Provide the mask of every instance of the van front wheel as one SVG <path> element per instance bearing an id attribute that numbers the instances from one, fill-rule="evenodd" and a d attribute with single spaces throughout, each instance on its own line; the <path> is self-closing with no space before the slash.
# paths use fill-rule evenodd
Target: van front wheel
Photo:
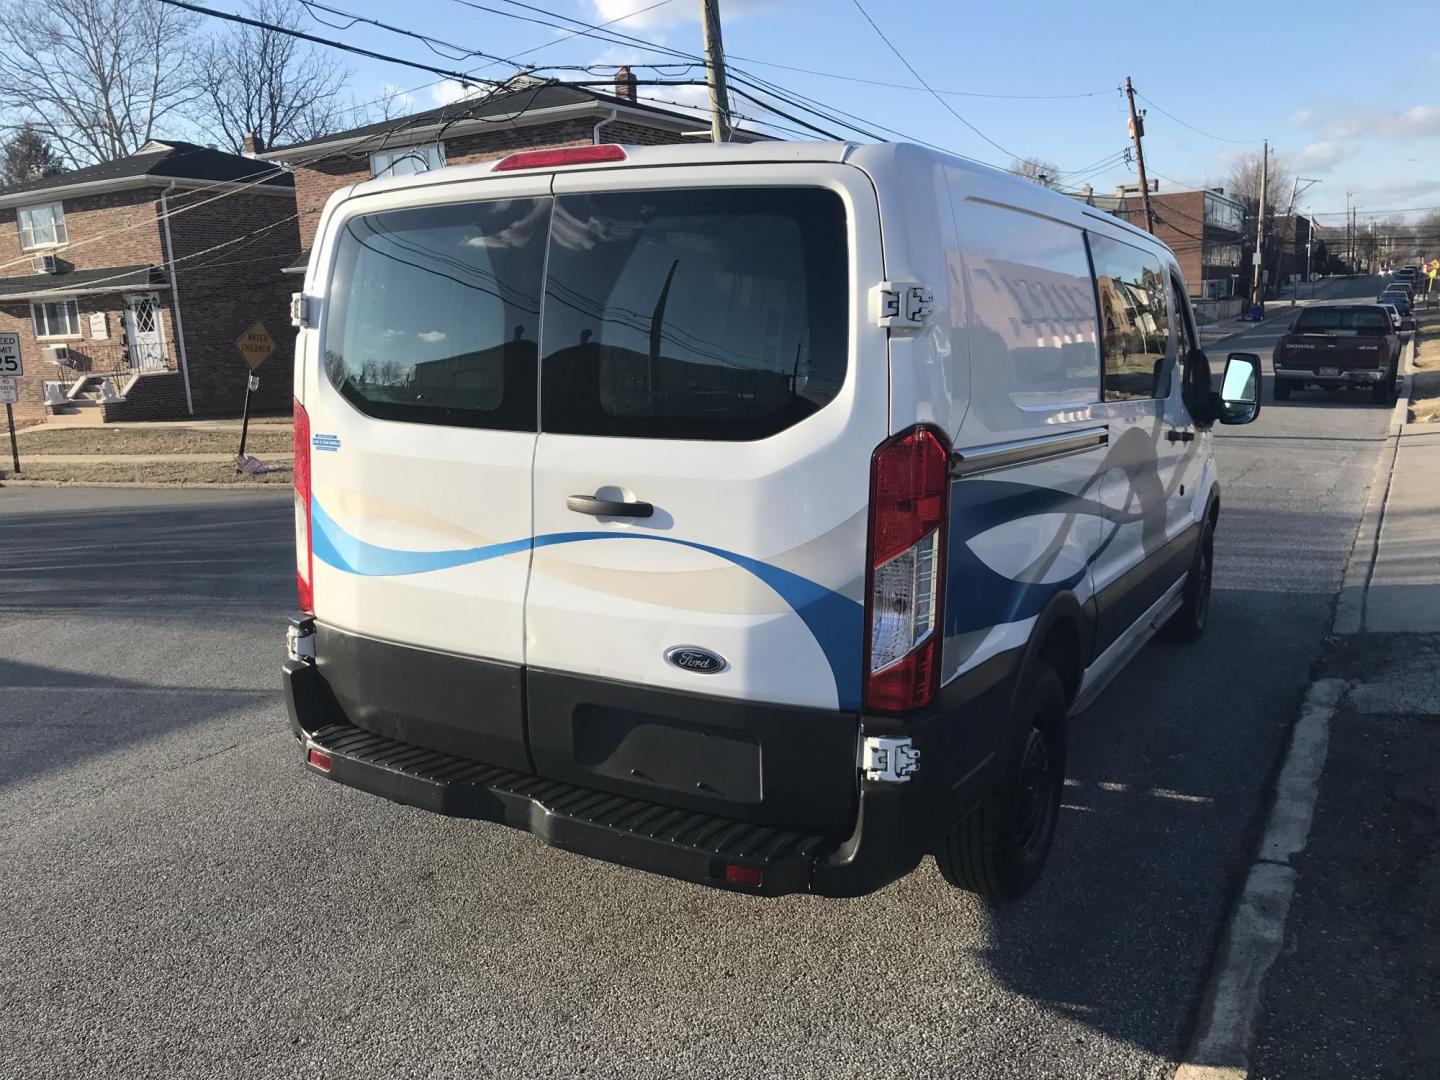
<path id="1" fill-rule="evenodd" d="M 980 805 L 945 834 L 933 851 L 942 876 L 953 886 L 973 892 L 996 904 L 1019 898 L 1039 877 L 1051 848 L 1064 784 L 1066 698 L 1058 675 L 1047 665 L 1040 664 L 1008 728 L 1014 734 L 1003 778 Z"/>

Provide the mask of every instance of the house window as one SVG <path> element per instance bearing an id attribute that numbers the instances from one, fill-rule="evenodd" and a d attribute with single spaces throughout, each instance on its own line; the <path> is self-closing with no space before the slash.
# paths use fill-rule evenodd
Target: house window
<path id="1" fill-rule="evenodd" d="M 376 151 L 371 156 L 371 177 L 413 175 L 443 167 L 445 163 L 441 145 L 437 143 Z"/>
<path id="2" fill-rule="evenodd" d="M 17 223 L 19 231 L 21 248 L 25 250 L 36 248 L 63 245 L 68 240 L 62 204 L 55 202 L 46 204 L 19 208 L 17 212 Z"/>
<path id="3" fill-rule="evenodd" d="M 80 335 L 80 325 L 77 302 L 72 299 L 58 302 L 36 303 L 31 304 L 32 320 L 35 336 L 39 338 L 76 337 Z"/>

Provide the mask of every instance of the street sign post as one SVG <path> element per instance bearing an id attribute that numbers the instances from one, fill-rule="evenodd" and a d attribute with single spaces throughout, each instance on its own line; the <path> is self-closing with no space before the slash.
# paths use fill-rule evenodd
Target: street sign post
<path id="1" fill-rule="evenodd" d="M 242 429 L 240 445 L 236 460 L 243 462 L 245 457 L 251 396 L 259 386 L 259 379 L 253 373 L 275 350 L 276 342 L 262 322 L 257 320 L 236 342 L 236 348 L 253 372 L 247 378 L 247 387 L 242 410 Z"/>
<path id="2" fill-rule="evenodd" d="M 13 472 L 20 473 L 20 467 L 13 412 L 13 405 L 18 399 L 18 377 L 24 374 L 18 332 L 5 332 L 0 334 L 0 400 L 5 403 L 7 425 L 12 454 Z"/>

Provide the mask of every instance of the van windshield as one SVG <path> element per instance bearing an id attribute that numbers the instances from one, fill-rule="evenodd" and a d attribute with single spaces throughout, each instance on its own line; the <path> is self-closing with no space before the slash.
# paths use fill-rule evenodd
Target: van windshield
<path id="1" fill-rule="evenodd" d="M 846 377 L 849 298 L 844 207 L 838 195 L 821 189 L 686 189 L 558 196 L 553 215 L 542 333 L 541 430 L 555 433 L 688 439 L 749 440 L 771 435 L 806 418 L 835 397 Z"/>

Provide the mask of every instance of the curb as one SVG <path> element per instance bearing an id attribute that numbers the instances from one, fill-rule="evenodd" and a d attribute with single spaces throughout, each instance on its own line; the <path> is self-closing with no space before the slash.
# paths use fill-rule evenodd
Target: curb
<path id="1" fill-rule="evenodd" d="M 1365 620 L 1365 597 L 1378 553 L 1385 506 L 1399 449 L 1401 431 L 1408 415 L 1413 363 L 1418 347 L 1418 334 L 1413 332 L 1406 353 L 1402 360 L 1403 378 L 1384 438 L 1387 445 L 1381 451 L 1370 480 L 1367 499 L 1345 568 L 1330 630 L 1330 635 L 1353 635 L 1363 632 Z"/>

